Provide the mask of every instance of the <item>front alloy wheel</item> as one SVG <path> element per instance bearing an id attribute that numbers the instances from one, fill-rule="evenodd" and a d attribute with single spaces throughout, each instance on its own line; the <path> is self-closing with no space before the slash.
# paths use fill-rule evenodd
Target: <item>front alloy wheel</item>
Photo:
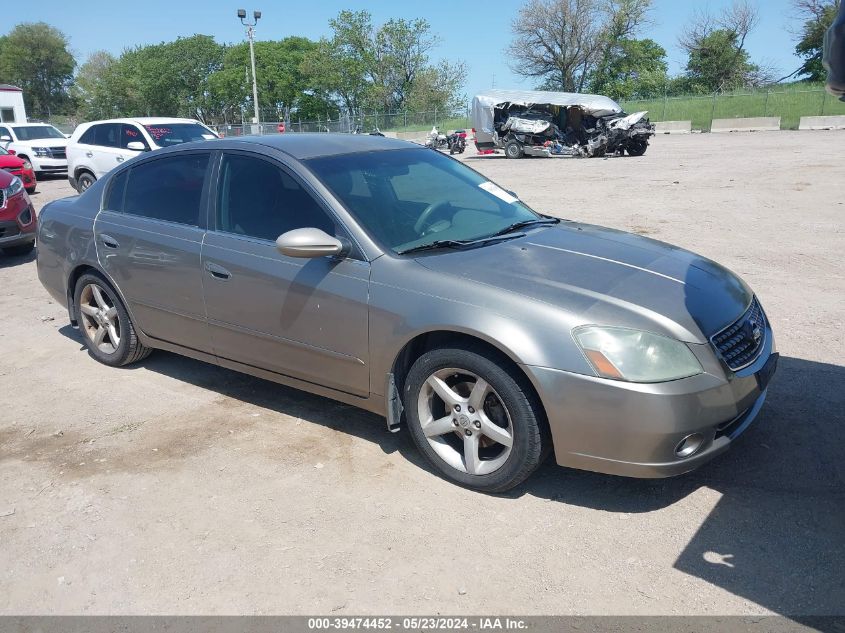
<path id="1" fill-rule="evenodd" d="M 423 433 L 429 444 L 442 460 L 457 470 L 473 475 L 481 475 L 495 472 L 506 462 L 513 445 L 513 426 L 510 416 L 501 399 L 486 381 L 471 371 L 454 368 L 445 368 L 431 374 L 419 392 L 418 401 L 418 414 Z"/>
<path id="2" fill-rule="evenodd" d="M 413 364 L 405 380 L 403 392 L 407 422 L 415 444 L 437 470 L 451 481 L 470 488 L 486 492 L 503 492 L 521 483 L 538 467 L 545 455 L 545 426 L 542 408 L 525 376 L 506 359 L 485 348 L 442 348 L 427 351 Z"/>

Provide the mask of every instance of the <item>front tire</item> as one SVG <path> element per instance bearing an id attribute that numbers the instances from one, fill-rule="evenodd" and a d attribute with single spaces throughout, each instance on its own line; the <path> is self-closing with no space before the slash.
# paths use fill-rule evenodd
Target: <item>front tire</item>
<path id="1" fill-rule="evenodd" d="M 118 295 L 99 274 L 88 273 L 81 276 L 76 285 L 74 295 L 74 304 L 76 319 L 90 354 L 101 363 L 114 367 L 124 366 L 138 361 L 149 355 L 152 350 L 144 346 L 138 338 L 128 313 Z"/>
<path id="2" fill-rule="evenodd" d="M 515 141 L 509 141 L 505 147 L 505 153 L 507 158 L 512 159 L 517 159 L 522 158 L 523 154 L 523 147 L 519 142 Z"/>
<path id="3" fill-rule="evenodd" d="M 628 144 L 626 149 L 629 155 L 633 157 L 638 157 L 643 156 L 648 148 L 649 144 L 647 140 L 639 139 L 632 139 Z"/>
<path id="4" fill-rule="evenodd" d="M 88 172 L 82 172 L 77 179 L 77 189 L 80 194 L 86 190 L 92 185 L 96 182 L 96 178 Z"/>
<path id="5" fill-rule="evenodd" d="M 520 484 L 534 472 L 545 456 L 542 409 L 525 377 L 504 368 L 500 360 L 485 350 L 447 348 L 428 351 L 412 365 L 405 382 L 403 397 L 408 424 L 414 442 L 432 465 L 447 479 L 462 486 L 483 492 L 494 493 L 504 492 Z"/>

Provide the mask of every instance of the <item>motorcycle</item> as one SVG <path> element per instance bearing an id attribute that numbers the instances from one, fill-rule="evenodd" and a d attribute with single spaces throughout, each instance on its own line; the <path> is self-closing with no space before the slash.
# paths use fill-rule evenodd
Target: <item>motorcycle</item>
<path id="1" fill-rule="evenodd" d="M 444 149 L 448 149 L 450 154 L 463 153 L 466 147 L 466 133 L 461 131 L 457 131 L 451 135 L 447 135 L 439 132 L 438 128 L 434 126 L 427 136 L 425 144 L 426 147 L 437 150 Z"/>

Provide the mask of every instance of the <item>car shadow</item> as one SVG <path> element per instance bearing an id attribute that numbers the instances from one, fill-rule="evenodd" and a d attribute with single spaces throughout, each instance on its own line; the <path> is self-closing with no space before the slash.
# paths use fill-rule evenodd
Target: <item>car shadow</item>
<path id="1" fill-rule="evenodd" d="M 550 459 L 528 481 L 503 497 L 516 498 L 529 495 L 561 503 L 615 513 L 653 513 L 672 505 L 704 486 L 723 495 L 672 567 L 782 615 L 842 615 L 845 610 L 845 537 L 845 465 L 840 446 L 845 426 L 845 367 L 783 356 L 770 386 L 768 399 L 757 420 L 728 452 L 692 473 L 670 479 L 640 480 L 560 468 Z M 217 393 L 376 443 L 387 454 L 398 452 L 417 467 L 434 472 L 414 447 L 408 432 L 388 433 L 380 416 L 291 388 L 167 352 L 158 351 L 138 366 Z M 66 325 L 59 332 L 82 345 L 81 333 Z"/>
<path id="2" fill-rule="evenodd" d="M 25 255 L 19 256 L 8 255 L 4 253 L 0 253 L 0 269 L 21 265 L 29 263 L 35 262 L 36 258 L 36 252 L 33 248 L 31 252 Z"/>

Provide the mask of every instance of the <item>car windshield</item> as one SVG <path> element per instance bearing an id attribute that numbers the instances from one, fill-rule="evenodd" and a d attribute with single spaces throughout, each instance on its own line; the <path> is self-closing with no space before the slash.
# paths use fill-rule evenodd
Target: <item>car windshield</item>
<path id="1" fill-rule="evenodd" d="M 8 155 L 9 153 L 8 151 L 1 147 L 0 148 L 0 155 Z"/>
<path id="2" fill-rule="evenodd" d="M 12 126 L 16 136 L 20 141 L 26 141 L 42 139 L 65 139 L 66 137 L 59 130 L 52 126 L 46 125 L 40 125 L 38 126 Z"/>
<path id="3" fill-rule="evenodd" d="M 370 235 L 384 247 L 398 253 L 444 242 L 475 241 L 491 238 L 515 225 L 542 221 L 541 217 L 511 194 L 459 162 L 429 149 L 406 149 L 327 156 L 304 161 L 309 168 L 337 197 Z"/>
<path id="4" fill-rule="evenodd" d="M 156 144 L 160 147 L 166 147 L 194 141 L 214 139 L 218 137 L 202 125 L 195 123 L 174 123 L 170 124 L 148 124 L 143 126 Z"/>

